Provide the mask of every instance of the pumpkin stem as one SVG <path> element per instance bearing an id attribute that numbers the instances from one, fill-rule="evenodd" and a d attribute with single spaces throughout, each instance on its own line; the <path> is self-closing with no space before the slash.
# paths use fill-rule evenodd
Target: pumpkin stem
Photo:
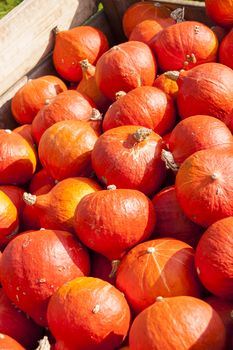
<path id="1" fill-rule="evenodd" d="M 174 171 L 175 172 L 177 172 L 179 170 L 179 166 L 175 163 L 172 153 L 168 151 L 164 150 L 162 150 L 161 154 L 161 158 L 165 163 L 167 169 L 170 169 Z"/>
<path id="2" fill-rule="evenodd" d="M 126 95 L 127 93 L 123 91 L 119 91 L 117 92 L 116 92 L 115 96 L 116 100 L 117 100 L 122 97 Z"/>
<path id="3" fill-rule="evenodd" d="M 4 129 L 5 133 L 10 134 L 12 133 L 12 130 L 8 129 Z"/>
<path id="4" fill-rule="evenodd" d="M 149 247 L 146 249 L 146 253 L 151 254 L 155 253 L 156 249 L 155 247 Z"/>
<path id="5" fill-rule="evenodd" d="M 102 120 L 102 115 L 96 108 L 92 108 L 92 114 L 90 118 L 90 120 L 95 121 Z"/>
<path id="6" fill-rule="evenodd" d="M 156 302 L 161 302 L 165 299 L 161 296 L 158 296 L 156 299 Z"/>
<path id="7" fill-rule="evenodd" d="M 96 304 L 92 310 L 92 313 L 96 314 L 97 313 L 98 313 L 100 309 L 100 305 L 98 304 Z"/>
<path id="8" fill-rule="evenodd" d="M 48 337 L 47 336 L 43 336 L 45 337 L 39 341 L 39 346 L 35 349 L 38 350 L 50 350 L 51 348 L 50 344 L 48 340 Z"/>
<path id="9" fill-rule="evenodd" d="M 79 62 L 79 63 L 82 69 L 83 70 L 87 70 L 90 66 L 91 65 L 88 60 L 89 59 L 84 59 Z"/>
<path id="10" fill-rule="evenodd" d="M 36 203 L 36 199 L 37 199 L 36 195 L 33 195 L 29 193 L 25 192 L 23 194 L 23 199 L 26 204 L 32 206 Z"/>
<path id="11" fill-rule="evenodd" d="M 185 20 L 184 18 L 185 14 L 185 9 L 184 7 L 182 8 L 178 8 L 174 10 L 171 12 L 170 17 L 176 21 L 177 23 L 184 22 Z"/>
<path id="12" fill-rule="evenodd" d="M 142 128 L 137 129 L 137 130 L 133 135 L 134 139 L 138 142 L 142 142 L 143 141 L 152 133 L 152 129 L 142 127 Z"/>
<path id="13" fill-rule="evenodd" d="M 174 81 L 177 81 L 179 79 L 180 73 L 179 71 L 168 71 L 164 73 L 165 76 L 170 79 Z"/>
<path id="14" fill-rule="evenodd" d="M 55 36 L 63 30 L 58 26 L 57 26 L 53 28 L 52 31 Z"/>
<path id="15" fill-rule="evenodd" d="M 120 263 L 120 260 L 112 260 L 111 265 L 112 263 L 112 269 L 109 275 L 109 278 L 115 278 L 118 267 Z"/>
<path id="16" fill-rule="evenodd" d="M 211 175 L 211 179 L 214 180 L 218 179 L 218 174 L 217 173 L 214 173 Z"/>
<path id="17" fill-rule="evenodd" d="M 116 190 L 117 188 L 113 183 L 112 185 L 108 185 L 107 188 L 107 190 Z"/>

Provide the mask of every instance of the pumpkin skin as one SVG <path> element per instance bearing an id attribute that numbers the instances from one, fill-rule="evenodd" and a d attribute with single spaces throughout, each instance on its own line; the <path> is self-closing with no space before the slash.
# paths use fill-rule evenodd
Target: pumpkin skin
<path id="1" fill-rule="evenodd" d="M 175 183 L 177 199 L 184 213 L 194 222 L 204 227 L 207 227 L 213 223 L 223 218 L 233 215 L 232 192 L 233 188 L 230 180 L 233 169 L 233 148 L 229 146 L 229 149 L 213 148 L 196 152 L 183 162 L 177 174 Z"/>
<path id="2" fill-rule="evenodd" d="M 87 250 L 74 237 L 71 233 L 64 231 L 42 230 L 40 231 L 29 231 L 21 234 L 8 244 L 3 253 L 1 261 L 1 281 L 4 290 L 9 299 L 18 307 L 29 314 L 36 323 L 43 326 L 47 325 L 46 315 L 49 299 L 61 285 L 77 277 L 88 275 L 90 271 L 90 262 Z"/>
<path id="3" fill-rule="evenodd" d="M 22 196 L 23 198 L 24 189 L 20 188 L 20 187 L 9 185 L 2 185 L 4 186 L 0 186 L 0 191 L 4 192 L 10 199 L 16 208 L 17 210 L 19 219 L 22 219 L 23 212 L 25 205 L 25 201 L 24 203 Z"/>
<path id="4" fill-rule="evenodd" d="M 221 121 L 216 118 L 210 116 L 200 115 L 196 115 L 185 119 L 179 122 L 172 131 L 169 140 L 169 149 L 172 153 L 174 159 L 177 164 L 181 164 L 191 155 L 199 150 L 206 149 L 217 146 L 219 147 L 223 147 L 231 145 L 231 143 L 233 147 L 233 138 L 231 132 L 225 124 Z"/>
<path id="5" fill-rule="evenodd" d="M 106 97 L 113 101 L 115 100 L 115 94 L 119 91 L 123 91 L 128 92 L 136 87 L 145 86 L 152 86 L 157 72 L 157 65 L 151 50 L 146 44 L 136 41 L 129 41 L 113 47 L 100 57 L 96 65 L 96 70 L 95 74 L 96 82 L 98 87 Z"/>
<path id="6" fill-rule="evenodd" d="M 162 238 L 140 243 L 129 251 L 123 258 L 117 270 L 116 277 L 116 287 L 125 294 L 127 300 L 133 311 L 137 314 L 155 302 L 156 297 L 161 295 L 168 297 L 182 295 L 190 295 L 196 297 L 200 297 L 200 286 L 195 269 L 194 262 L 194 251 L 192 247 L 181 241 L 170 238 Z"/>
<path id="7" fill-rule="evenodd" d="M 144 240 L 148 239 L 154 230 L 156 219 L 155 213 L 152 202 L 142 193 L 136 190 L 124 189 L 117 189 L 110 185 L 107 190 L 100 191 L 86 195 L 79 203 L 75 213 L 74 226 L 76 234 L 81 241 L 89 248 L 105 256 L 110 260 L 119 259 L 132 247 Z"/>
<path id="8" fill-rule="evenodd" d="M 5 246 L 18 232 L 19 228 L 19 222 L 17 209 L 9 197 L 4 192 L 0 190 L 0 246 L 1 248 Z"/>
<path id="9" fill-rule="evenodd" d="M 218 314 L 212 307 L 202 300 L 188 296 L 176 296 L 178 297 L 166 298 L 159 297 L 154 304 L 138 315 L 134 321 L 130 330 L 129 339 L 130 350 L 155 350 L 166 349 L 187 350 L 191 349 L 196 350 L 224 350 L 225 336 L 225 331 L 224 326 Z"/>
<path id="10" fill-rule="evenodd" d="M 69 177 L 82 176 L 86 176 L 90 175 L 92 170 L 91 165 L 91 152 L 98 138 L 94 130 L 86 122 L 70 120 L 66 120 L 57 123 L 48 128 L 41 137 L 39 145 L 38 152 L 41 164 L 52 177 L 57 180 L 62 180 Z"/>
<path id="11" fill-rule="evenodd" d="M 0 185 L 16 185 L 25 184 L 32 176 L 35 171 L 36 167 L 36 158 L 35 153 L 31 146 L 22 136 L 16 133 L 6 129 L 4 130 L 0 130 Z"/>
<path id="12" fill-rule="evenodd" d="M 211 27 L 211 28 L 217 37 L 219 42 L 220 44 L 228 32 L 227 30 L 220 26 L 215 26 Z"/>
<path id="13" fill-rule="evenodd" d="M 80 81 L 82 78 L 82 71 L 79 62 L 84 59 L 88 59 L 91 64 L 95 64 L 98 59 L 104 52 L 108 50 L 108 42 L 106 37 L 104 33 L 97 29 L 93 27 L 89 26 L 80 26 L 65 31 L 61 31 L 56 34 L 55 41 L 55 45 L 53 53 L 53 61 L 55 68 L 60 75 L 65 79 L 72 82 Z"/>
<path id="14" fill-rule="evenodd" d="M 45 102 L 45 100 L 53 97 L 68 89 L 65 84 L 58 77 L 52 76 L 43 76 L 36 79 L 30 80 L 21 88 L 17 92 L 12 99 L 11 106 L 12 113 L 16 121 L 20 124 L 30 124 L 38 112 L 43 106 Z"/>
<path id="15" fill-rule="evenodd" d="M 137 88 L 118 98 L 116 102 L 113 103 L 104 116 L 103 125 L 103 130 L 105 131 L 123 125 L 140 125 L 151 129 L 156 133 L 163 135 L 169 131 L 174 126 L 176 115 L 175 108 L 172 100 L 162 91 L 154 87 L 147 86 L 143 86 Z"/>
<path id="16" fill-rule="evenodd" d="M 194 247 L 196 246 L 203 232 L 203 228 L 189 220 L 182 210 L 177 200 L 175 190 L 175 186 L 170 186 L 165 188 L 155 195 L 152 200 L 155 209 L 156 215 L 156 224 L 154 232 L 156 237 L 171 237 L 182 241 Z"/>
<path id="17" fill-rule="evenodd" d="M 233 25 L 233 1 L 231 0 L 221 0 L 217 1 L 213 0 L 205 0 L 205 4 L 207 15 L 215 22 L 221 26 L 228 28 L 231 28 Z"/>
<path id="18" fill-rule="evenodd" d="M 159 24 L 164 25 L 169 21 L 175 23 L 175 22 L 170 16 L 171 12 L 170 9 L 164 6 L 161 6 L 161 4 L 148 2 L 139 2 L 135 4 L 134 4 L 127 9 L 124 14 L 122 22 L 124 32 L 127 38 L 128 37 L 129 37 L 136 25 L 140 23 L 145 20 L 156 20 Z"/>
<path id="19" fill-rule="evenodd" d="M 169 79 L 164 73 L 155 79 L 153 86 L 160 89 L 168 95 L 174 100 L 176 99 L 178 91 L 178 86 L 177 82 L 171 79 Z"/>
<path id="20" fill-rule="evenodd" d="M 88 277 L 80 277 L 64 285 L 54 294 L 50 300 L 48 308 L 48 321 L 49 327 L 58 342 L 62 343 L 68 350 L 111 350 L 121 344 L 126 336 L 129 328 L 130 318 L 130 310 L 124 296 L 113 286 L 109 283 L 96 278 Z M 63 349 L 63 347 L 56 346 L 56 349 Z M 62 325 L 60 321 L 62 318 Z"/>
<path id="21" fill-rule="evenodd" d="M 41 227 L 52 229 L 64 230 L 73 231 L 73 226 L 75 210 L 78 204 L 82 197 L 88 194 L 101 189 L 101 187 L 94 181 L 90 179 L 83 177 L 76 177 L 74 178 L 70 178 L 63 180 L 54 186 L 48 193 L 41 195 L 36 196 L 28 194 L 24 194 L 24 199 L 27 205 L 31 205 L 36 209 L 36 213 L 39 218 Z"/>
<path id="22" fill-rule="evenodd" d="M 101 279 L 112 284 L 113 285 L 115 285 L 115 274 L 112 268 L 116 269 L 118 265 L 118 261 L 112 262 L 104 256 L 100 254 L 96 253 L 93 253 L 91 257 L 91 276 L 94 277 Z"/>
<path id="23" fill-rule="evenodd" d="M 13 303 L 8 299 L 2 288 L 0 290 L 0 332 L 8 335 L 13 338 L 26 348 L 29 349 L 34 349 L 37 345 L 38 340 L 42 337 L 43 332 L 42 328 L 35 324 L 33 320 L 27 317 L 21 310 L 17 309 Z"/>
<path id="24" fill-rule="evenodd" d="M 137 189 L 147 195 L 153 194 L 160 186 L 164 180 L 166 171 L 164 164 L 161 160 L 161 152 L 163 145 L 162 137 L 150 130 L 134 126 L 123 126 L 109 130 L 101 135 L 97 141 L 92 152 L 92 166 L 98 178 L 107 185 L 114 184 L 119 188 Z M 144 140 L 139 137 L 143 132 L 145 136 Z"/>
<path id="25" fill-rule="evenodd" d="M 35 143 L 32 134 L 32 125 L 30 124 L 24 124 L 14 129 L 13 131 L 19 134 L 33 147 L 35 147 Z"/>
<path id="26" fill-rule="evenodd" d="M 228 217 L 218 221 L 211 225 L 205 232 L 199 242 L 196 250 L 195 259 L 195 263 L 199 278 L 206 289 L 207 289 L 216 296 L 233 300 L 233 264 L 232 251 L 233 241 L 232 230 L 233 217 Z"/>
<path id="27" fill-rule="evenodd" d="M 7 335 L 0 333 L 0 346 L 1 350 L 26 350 L 26 348 L 22 347 L 17 341 Z"/>
<path id="28" fill-rule="evenodd" d="M 33 137 L 38 145 L 42 135 L 49 127 L 58 122 L 65 120 L 74 120 L 87 121 L 95 130 L 99 130 L 101 124 L 101 120 L 95 119 L 97 112 L 95 108 L 96 106 L 94 102 L 88 97 L 76 91 L 70 90 L 60 94 L 55 98 L 49 101 L 38 113 L 33 121 L 32 126 L 32 131 Z"/>
<path id="29" fill-rule="evenodd" d="M 212 30 L 205 25 L 201 23 L 193 21 L 187 21 L 185 22 L 177 23 L 160 31 L 154 38 L 151 43 L 150 46 L 155 54 L 158 64 L 158 65 L 162 71 L 177 70 L 183 69 L 188 70 L 198 65 L 208 62 L 215 62 L 217 59 L 218 41 L 216 36 Z"/>
<path id="30" fill-rule="evenodd" d="M 224 38 L 222 42 L 221 43 L 219 50 L 219 62 L 233 69 L 233 28 Z"/>

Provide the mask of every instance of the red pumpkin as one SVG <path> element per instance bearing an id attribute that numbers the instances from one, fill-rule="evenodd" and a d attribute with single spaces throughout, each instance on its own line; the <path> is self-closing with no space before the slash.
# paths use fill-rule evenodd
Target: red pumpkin
<path id="1" fill-rule="evenodd" d="M 136 41 L 129 41 L 112 47 L 111 49 L 101 56 L 97 63 L 95 76 L 97 85 L 104 95 L 111 100 L 115 101 L 115 94 L 119 91 L 123 91 L 127 92 L 137 87 L 144 86 L 151 86 L 154 81 L 157 69 L 154 57 L 149 47 L 144 43 Z"/>
<path id="2" fill-rule="evenodd" d="M 92 152 L 92 166 L 98 178 L 107 185 L 114 184 L 119 188 L 136 189 L 148 195 L 154 193 L 160 186 L 164 180 L 166 171 L 164 164 L 161 159 L 161 153 L 163 145 L 162 138 L 151 130 L 136 126 L 123 126 L 109 130 L 101 135 L 97 141 Z"/>
<path id="3" fill-rule="evenodd" d="M 201 23 L 193 21 L 185 21 L 171 26 L 164 29 L 158 33 L 150 44 L 150 46 L 154 52 L 159 66 L 162 71 L 186 69 L 187 70 L 203 63 L 211 62 L 215 62 L 217 59 L 218 41 L 216 36 L 212 30 L 205 25 Z"/>
<path id="4" fill-rule="evenodd" d="M 17 341 L 7 335 L 0 333 L 0 346 L 1 350 L 26 350 L 26 348 L 22 347 Z"/>
<path id="5" fill-rule="evenodd" d="M 219 62 L 233 69 L 233 28 L 224 38 L 222 42 L 221 43 L 219 50 Z"/>
<path id="6" fill-rule="evenodd" d="M 156 214 L 156 218 L 155 235 L 162 237 L 171 237 L 183 241 L 188 244 L 195 247 L 197 244 L 203 232 L 203 228 L 197 225 L 190 220 L 186 216 L 182 210 L 177 200 L 175 190 L 175 186 L 170 186 L 165 188 L 155 195 L 152 200 L 155 210 Z"/>
<path id="7" fill-rule="evenodd" d="M 23 198 L 24 189 L 21 188 L 16 186 L 6 185 L 2 185 L 4 186 L 0 186 L 0 191 L 4 192 L 10 199 L 16 208 L 18 213 L 18 216 L 21 220 L 23 213 L 23 212 L 25 205 L 25 201 L 24 203 L 22 196 Z"/>
<path id="8" fill-rule="evenodd" d="M 114 186 L 109 186 L 106 190 L 95 192 L 84 197 L 79 203 L 76 210 L 74 222 L 74 226 L 76 234 L 81 241 L 88 247 L 112 260 L 121 258 L 131 247 L 142 241 L 147 239 L 153 232 L 155 225 L 155 214 L 153 205 L 149 199 L 142 193 L 136 190 L 124 189 L 118 189 Z"/>
<path id="9" fill-rule="evenodd" d="M 46 100 L 53 97 L 67 89 L 66 85 L 58 78 L 54 76 L 43 76 L 36 79 L 30 80 L 21 88 L 17 92 L 12 99 L 11 106 L 12 113 L 14 117 L 19 124 L 30 124 L 38 112 L 43 106 Z"/>
<path id="10" fill-rule="evenodd" d="M 154 350 L 165 349 L 188 350 L 192 349 L 203 350 L 224 350 L 225 338 L 225 331 L 224 326 L 218 314 L 212 307 L 202 300 L 188 296 L 183 296 L 168 298 L 160 297 L 157 298 L 155 303 L 138 315 L 134 321 L 130 330 L 129 339 L 130 350 Z"/>
<path id="11" fill-rule="evenodd" d="M 104 116 L 103 125 L 103 130 L 105 131 L 123 125 L 140 125 L 151 129 L 160 135 L 162 135 L 170 130 L 174 126 L 176 114 L 173 101 L 163 92 L 155 87 L 143 86 L 135 89 L 126 94 L 122 92 L 118 93 L 117 101 L 113 103 Z"/>
<path id="12" fill-rule="evenodd" d="M 116 287 L 124 293 L 130 305 L 137 314 L 154 303 L 156 297 L 162 295 L 167 297 L 183 295 L 200 296 L 200 287 L 194 264 L 194 251 L 192 247 L 181 241 L 173 239 L 165 238 L 148 241 L 140 244 L 130 250 L 123 258 L 118 268 L 116 276 Z"/>
<path id="13" fill-rule="evenodd" d="M 204 227 L 207 227 L 218 220 L 229 216 L 233 216 L 233 206 L 232 197 L 233 185 L 231 179 L 231 175 L 233 171 L 233 148 L 225 149 L 215 147 L 210 149 L 198 151 L 185 160 L 182 164 L 177 174 L 175 184 L 177 199 L 184 213 L 194 222 Z"/>
<path id="14" fill-rule="evenodd" d="M 80 26 L 68 30 L 57 32 L 56 34 L 54 51 L 53 52 L 53 62 L 56 69 L 59 74 L 65 79 L 72 82 L 80 81 L 82 78 L 82 71 L 79 62 L 84 59 L 88 59 L 91 64 L 95 64 L 98 59 L 104 52 L 108 50 L 108 42 L 106 37 L 103 32 L 96 28 L 89 26 Z"/>
<path id="15" fill-rule="evenodd" d="M 199 242 L 196 250 L 195 263 L 198 275 L 205 288 L 215 295 L 224 298 L 232 300 L 233 298 L 233 259 L 232 255 L 233 245 L 233 230 L 232 226 L 233 220 L 232 216 L 218 221 L 211 225 L 205 232 Z"/>
<path id="16" fill-rule="evenodd" d="M 46 312 L 49 299 L 56 291 L 63 284 L 77 277 L 89 274 L 90 266 L 89 256 L 86 250 L 74 237 L 71 233 L 64 231 L 43 230 L 39 231 L 29 231 L 21 234 L 8 244 L 3 253 L 1 261 L 1 280 L 4 291 L 13 303 L 22 310 L 28 313 L 38 324 L 43 326 L 47 325 Z"/>
<path id="17" fill-rule="evenodd" d="M 205 4 L 207 15 L 214 21 L 218 24 L 222 26 L 227 28 L 231 28 L 233 25 L 233 1 L 231 0 L 217 0 L 219 1 L 213 0 L 205 0 Z"/>
<path id="18" fill-rule="evenodd" d="M 175 100 L 178 92 L 178 86 L 177 82 L 173 80 L 166 76 L 167 75 L 163 73 L 156 78 L 153 84 L 153 86 L 162 90 L 174 100 Z"/>
<path id="19" fill-rule="evenodd" d="M 19 222 L 17 209 L 13 203 L 10 199 L 4 192 L 0 190 L 0 246 L 1 248 L 5 246 L 18 232 L 19 228 Z"/>
<path id="20" fill-rule="evenodd" d="M 108 283 L 99 279 L 90 277 L 77 278 L 61 287 L 51 298 L 48 309 L 48 321 L 49 327 L 55 337 L 57 342 L 56 349 L 83 350 L 111 350 L 117 347 L 122 343 L 128 332 L 130 320 L 130 310 L 124 296 L 115 287 Z"/>

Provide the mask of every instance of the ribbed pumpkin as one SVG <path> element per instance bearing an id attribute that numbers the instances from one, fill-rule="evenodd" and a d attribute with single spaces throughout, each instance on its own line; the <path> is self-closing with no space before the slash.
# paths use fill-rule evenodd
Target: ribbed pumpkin
<path id="1" fill-rule="evenodd" d="M 167 77 L 165 73 L 163 73 L 156 78 L 153 84 L 153 86 L 162 90 L 163 91 L 173 99 L 177 99 L 176 98 L 178 91 L 178 86 L 177 82 Z"/>
<path id="2" fill-rule="evenodd" d="M 56 291 L 63 284 L 77 277 L 88 275 L 90 271 L 90 265 L 89 256 L 85 248 L 74 237 L 71 233 L 64 231 L 41 230 L 39 231 L 29 231 L 21 234 L 8 244 L 3 253 L 1 260 L 1 283 L 6 294 L 13 303 L 22 310 L 28 313 L 38 324 L 43 326 L 47 325 L 46 312 L 49 299 Z"/>
<path id="3" fill-rule="evenodd" d="M 137 316 L 132 325 L 129 336 L 129 340 L 130 350 L 156 350 L 165 349 L 188 350 L 192 349 L 199 350 L 224 350 L 225 338 L 225 331 L 224 326 L 218 314 L 212 307 L 202 300 L 188 296 L 181 296 L 177 297 L 169 298 L 158 297 L 155 303 Z"/>
<path id="4" fill-rule="evenodd" d="M 101 135 L 97 141 L 92 152 L 92 166 L 98 178 L 107 185 L 115 184 L 119 188 L 136 189 L 148 195 L 154 193 L 160 186 L 164 180 L 166 170 L 164 164 L 161 159 L 161 153 L 163 145 L 162 138 L 151 130 L 137 126 L 123 126 L 109 130 Z"/>
<path id="5" fill-rule="evenodd" d="M 184 213 L 194 222 L 202 226 L 207 227 L 218 220 L 229 216 L 233 216 L 233 208 L 232 197 L 233 185 L 231 179 L 233 168 L 233 147 L 226 149 L 217 148 L 202 150 L 197 152 L 192 155 L 183 162 L 177 174 L 175 183 L 177 199 Z"/>
<path id="6" fill-rule="evenodd" d="M 205 0 L 205 5 L 207 13 L 208 16 L 218 24 L 222 26 L 227 28 L 231 28 L 233 25 L 233 1 L 231 0 L 217 0 L 219 1 L 213 0 Z"/>
<path id="7" fill-rule="evenodd" d="M 121 258 L 127 250 L 144 240 L 148 239 L 154 230 L 155 224 L 155 214 L 152 202 L 142 193 L 136 190 L 124 189 L 116 189 L 115 185 L 110 185 L 106 190 L 95 192 L 84 197 L 79 203 L 76 210 L 74 222 L 74 226 L 76 234 L 81 241 L 88 247 L 112 260 Z"/>
<path id="8" fill-rule="evenodd" d="M 233 69 L 233 28 L 224 38 L 222 42 L 221 43 L 219 50 L 219 62 Z M 233 15 L 232 16 L 233 18 Z"/>
<path id="9" fill-rule="evenodd" d="M 82 277 L 65 284 L 51 297 L 48 309 L 48 321 L 49 327 L 58 342 L 62 346 L 56 345 L 56 349 L 83 350 L 111 350 L 120 346 L 127 334 L 129 328 L 130 318 L 130 310 L 124 296 L 113 286 L 109 283 L 96 278 L 88 277 Z"/>
<path id="10" fill-rule="evenodd" d="M 22 347 L 17 341 L 7 335 L 0 333 L 0 346 L 1 350 L 26 350 L 26 348 Z"/>
<path id="11" fill-rule="evenodd" d="M 2 288 L 0 290 L 0 332 L 8 335 L 16 340 L 27 349 L 33 350 L 37 345 L 38 340 L 40 339 L 43 333 L 43 329 L 34 323 L 35 322 L 13 304 L 8 298 L 4 292 Z"/>
<path id="12" fill-rule="evenodd" d="M 123 258 L 117 270 L 116 279 L 116 287 L 124 293 L 130 305 L 136 314 L 154 303 L 157 296 L 163 295 L 165 297 L 184 295 L 190 295 L 196 297 L 200 297 L 200 287 L 194 264 L 194 251 L 192 247 L 181 241 L 170 238 L 162 238 L 141 243 L 129 251 Z"/>
<path id="13" fill-rule="evenodd" d="M 119 91 L 123 91 L 127 92 L 137 87 L 144 86 L 150 86 L 153 84 L 157 70 L 156 62 L 150 48 L 144 43 L 137 41 L 129 41 L 112 47 L 111 49 L 101 56 L 97 63 L 95 75 L 97 85 L 104 95 L 111 100 L 115 101 L 115 94 Z"/>
<path id="14" fill-rule="evenodd" d="M 205 287 L 212 293 L 217 296 L 228 299 L 233 300 L 233 259 L 232 255 L 233 245 L 233 217 L 228 217 L 218 221 L 211 225 L 205 232 L 199 242 L 196 250 L 195 259 L 195 263 L 199 278 Z"/>
<path id="15" fill-rule="evenodd" d="M 78 92 L 73 90 L 69 90 L 59 95 L 55 98 L 50 100 L 38 113 L 33 121 L 32 126 L 32 131 L 33 137 L 38 144 L 40 139 L 43 134 L 49 127 L 58 122 L 65 120 L 73 120 L 88 121 L 92 127 L 96 130 L 100 130 L 101 120 L 101 116 L 99 112 L 95 109 L 96 105 L 89 97 L 82 94 Z"/>
<path id="16" fill-rule="evenodd" d="M 98 138 L 94 130 L 84 121 L 66 120 L 54 124 L 45 131 L 40 140 L 38 151 L 40 161 L 42 165 L 53 178 L 57 180 L 61 180 L 69 177 L 82 176 L 86 176 L 90 175 L 92 170 L 91 163 L 91 152 Z"/>
<path id="17" fill-rule="evenodd" d="M 5 246 L 18 232 L 19 228 L 19 221 L 17 209 L 9 197 L 4 192 L 0 190 L 0 246 L 1 248 Z"/>
<path id="18" fill-rule="evenodd" d="M 155 236 L 164 237 L 171 237 L 183 241 L 188 244 L 195 247 L 197 244 L 203 232 L 203 228 L 189 220 L 182 210 L 177 200 L 175 190 L 175 186 L 170 186 L 165 188 L 155 195 L 152 200 L 156 213 L 156 217 Z"/>
<path id="19" fill-rule="evenodd" d="M 159 66 L 162 71 L 186 69 L 187 70 L 206 62 L 215 62 L 217 59 L 218 41 L 216 36 L 212 30 L 205 25 L 201 23 L 193 21 L 185 21 L 166 28 L 159 32 L 154 38 L 150 45 L 155 54 Z"/>
<path id="20" fill-rule="evenodd" d="M 24 195 L 24 199 L 27 205 L 30 205 L 34 207 L 39 218 L 41 227 L 52 229 L 65 230 L 73 230 L 73 225 L 75 210 L 81 198 L 90 193 L 100 190 L 101 188 L 95 181 L 87 178 L 81 177 L 76 177 L 74 178 L 70 178 L 63 180 L 57 184 L 47 193 L 43 195 L 38 195 L 38 196 L 26 193 Z"/>
<path id="21" fill-rule="evenodd" d="M 36 157 L 34 152 L 30 144 L 20 135 L 7 129 L 3 129 L 5 130 L 0 130 L 0 185 L 16 185 L 25 184 L 32 176 L 35 171 L 36 167 Z"/>
<path id="22" fill-rule="evenodd" d="M 176 114 L 173 102 L 167 95 L 158 88 L 146 86 L 141 86 L 125 94 L 122 92 L 117 93 L 117 101 L 113 103 L 104 116 L 103 125 L 103 130 L 105 131 L 123 125 L 140 125 L 151 129 L 160 135 L 162 135 L 166 133 L 174 126 Z"/>
<path id="23" fill-rule="evenodd" d="M 65 79 L 72 82 L 80 81 L 82 77 L 82 71 L 79 62 L 84 59 L 88 59 L 91 64 L 95 64 L 98 59 L 104 52 L 108 50 L 108 42 L 106 37 L 103 32 L 96 28 L 89 26 L 81 26 L 70 29 L 58 32 L 56 34 L 54 51 L 53 52 L 53 62 L 56 69 L 59 74 Z"/>
<path id="24" fill-rule="evenodd" d="M 153 3 L 145 1 L 142 2 L 138 2 L 129 7 L 125 12 L 123 17 L 123 21 L 122 23 L 124 32 L 127 37 L 129 37 L 132 31 L 135 27 L 138 24 L 145 20 L 155 20 L 162 25 L 168 22 L 168 20 L 174 23 L 176 22 L 170 17 L 171 11 L 170 9 L 158 3 Z"/>
<path id="25" fill-rule="evenodd" d="M 0 187 L 0 191 L 4 192 L 10 199 L 16 208 L 17 210 L 19 219 L 21 219 L 23 214 L 23 211 L 25 206 L 25 202 L 23 201 L 23 197 L 24 189 L 21 188 L 16 186 L 8 185 L 3 185 L 1 186 Z"/>
<path id="26" fill-rule="evenodd" d="M 43 106 L 46 99 L 51 98 L 68 89 L 65 84 L 58 78 L 54 76 L 43 76 L 36 79 L 30 80 L 21 88 L 17 92 L 12 99 L 11 106 L 12 113 L 14 117 L 19 124 L 24 124 L 31 123 L 34 118 L 38 112 Z"/>

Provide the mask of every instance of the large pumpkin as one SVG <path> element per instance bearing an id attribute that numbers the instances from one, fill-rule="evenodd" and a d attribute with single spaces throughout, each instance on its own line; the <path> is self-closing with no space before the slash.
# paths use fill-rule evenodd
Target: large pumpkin
<path id="1" fill-rule="evenodd" d="M 1 350 L 26 350 L 26 348 L 25 348 L 19 344 L 16 340 L 7 335 L 0 333 L 0 346 Z"/>
<path id="2" fill-rule="evenodd" d="M 221 43 L 219 50 L 219 62 L 233 69 L 233 28 L 224 38 L 222 42 Z M 233 8 L 233 5 L 232 6 Z M 233 18 L 233 15 L 232 16 Z"/>
<path id="3" fill-rule="evenodd" d="M 117 101 L 113 103 L 104 116 L 103 125 L 103 130 L 105 131 L 123 125 L 140 125 L 151 129 L 160 135 L 167 133 L 172 128 L 175 123 L 176 112 L 171 98 L 158 88 L 146 86 L 141 86 L 125 94 L 119 91 Z"/>
<path id="4" fill-rule="evenodd" d="M 49 299 L 60 286 L 76 277 L 88 275 L 90 271 L 90 265 L 89 256 L 86 250 L 74 237 L 71 233 L 64 231 L 43 230 L 39 231 L 29 231 L 21 234 L 8 244 L 4 251 L 1 260 L 1 283 L 6 294 L 13 303 L 22 310 L 26 312 L 39 324 L 44 326 L 47 324 L 46 313 Z"/>
<path id="5" fill-rule="evenodd" d="M 177 174 L 175 185 L 177 198 L 180 205 L 185 214 L 194 222 L 202 226 L 207 227 L 216 221 L 229 216 L 233 216 L 233 206 L 232 197 L 233 185 L 231 179 L 233 168 L 233 146 L 225 149 L 215 147 L 210 149 L 198 151 L 185 160 L 182 164 Z"/>
<path id="6" fill-rule="evenodd" d="M 144 86 L 151 86 L 154 81 L 157 69 L 156 63 L 153 55 L 149 47 L 144 43 L 136 41 L 130 41 L 112 47 L 111 49 L 101 56 L 97 63 L 95 76 L 97 85 L 104 95 L 111 100 L 115 101 L 115 94 L 119 91 L 123 91 L 127 92 L 137 87 Z"/>
<path id="7" fill-rule="evenodd" d="M 192 247 L 181 241 L 170 238 L 162 238 L 140 243 L 129 251 L 123 258 L 117 270 L 116 279 L 116 287 L 124 293 L 130 305 L 137 314 L 154 303 L 157 296 L 162 295 L 168 297 L 182 295 L 200 296 L 200 287 L 194 264 L 194 251 Z"/>
<path id="8" fill-rule="evenodd" d="M 163 145 L 162 138 L 151 130 L 137 126 L 122 126 L 109 130 L 101 135 L 97 141 L 92 152 L 92 166 L 98 178 L 104 183 L 108 185 L 115 184 L 119 188 L 136 189 L 148 195 L 154 193 L 161 185 L 165 177 L 165 167 L 161 159 L 161 153 Z"/>
<path id="9" fill-rule="evenodd" d="M 160 297 L 157 298 L 155 303 L 138 315 L 134 321 L 130 330 L 129 339 L 130 350 L 158 350 L 165 349 L 188 350 L 224 350 L 225 340 L 225 331 L 224 326 L 218 314 L 212 307 L 202 300 L 188 296 L 183 296 L 168 298 Z"/>
<path id="10" fill-rule="evenodd" d="M 205 0 L 205 4 L 207 13 L 208 16 L 218 24 L 222 26 L 227 28 L 231 28 L 233 25 L 233 1 L 231 0 L 217 0 L 219 1 L 213 0 Z"/>
<path id="11" fill-rule="evenodd" d="M 99 279 L 90 277 L 78 278 L 62 286 L 51 298 L 48 309 L 48 323 L 51 331 L 57 340 L 56 349 L 83 350 L 111 350 L 118 347 L 122 343 L 128 332 L 130 320 L 130 309 L 122 293 L 109 283 Z"/>

